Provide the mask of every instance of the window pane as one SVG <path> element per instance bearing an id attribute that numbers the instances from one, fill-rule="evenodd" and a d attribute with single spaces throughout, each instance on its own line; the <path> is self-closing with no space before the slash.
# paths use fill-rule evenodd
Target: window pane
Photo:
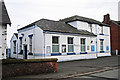
<path id="1" fill-rule="evenodd" d="M 100 50 L 103 51 L 103 46 L 100 46 Z"/>
<path id="2" fill-rule="evenodd" d="M 73 44 L 73 38 L 68 37 L 68 44 Z"/>
<path id="3" fill-rule="evenodd" d="M 16 41 L 12 42 L 14 43 L 14 50 L 12 51 L 16 52 Z"/>
<path id="4" fill-rule="evenodd" d="M 22 39 L 20 39 L 20 44 L 22 44 Z"/>
<path id="5" fill-rule="evenodd" d="M 32 53 L 32 45 L 30 45 L 30 53 Z"/>
<path id="6" fill-rule="evenodd" d="M 22 46 L 20 44 L 20 52 L 22 50 Z"/>
<path id="7" fill-rule="evenodd" d="M 85 52 L 86 50 L 85 39 L 83 37 L 81 40 L 81 52 Z"/>
<path id="8" fill-rule="evenodd" d="M 86 45 L 81 45 L 81 52 L 85 52 L 86 51 L 85 46 Z"/>
<path id="9" fill-rule="evenodd" d="M 85 39 L 81 39 L 81 44 L 85 44 Z"/>
<path id="10" fill-rule="evenodd" d="M 59 52 L 59 45 L 52 45 L 52 52 Z"/>
<path id="11" fill-rule="evenodd" d="M 57 44 L 58 44 L 58 37 L 52 37 L 52 43 Z"/>
<path id="12" fill-rule="evenodd" d="M 14 52 L 16 52 L 16 47 L 14 47 Z"/>
<path id="13" fill-rule="evenodd" d="M 100 40 L 100 51 L 103 51 L 103 40 Z"/>
<path id="14" fill-rule="evenodd" d="M 22 39 L 20 39 L 20 52 L 22 49 Z"/>
<path id="15" fill-rule="evenodd" d="M 14 41 L 14 46 L 16 46 L 16 41 Z"/>
<path id="16" fill-rule="evenodd" d="M 32 37 L 29 37 L 29 50 L 31 54 L 32 52 Z"/>
<path id="17" fill-rule="evenodd" d="M 32 37 L 30 37 L 30 44 L 32 44 Z"/>
<path id="18" fill-rule="evenodd" d="M 68 45 L 68 52 L 74 52 L 74 50 L 73 45 Z"/>

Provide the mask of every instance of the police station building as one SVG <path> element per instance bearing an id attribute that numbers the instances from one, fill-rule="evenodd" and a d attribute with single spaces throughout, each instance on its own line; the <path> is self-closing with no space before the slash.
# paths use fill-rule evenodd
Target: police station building
<path id="1" fill-rule="evenodd" d="M 95 58 L 103 56 L 111 56 L 110 51 L 110 26 L 106 24 L 100 22 L 93 19 L 83 17 L 76 15 L 71 17 L 70 17 L 56 21 L 45 19 L 41 19 L 26 26 L 22 28 L 18 29 L 18 32 L 17 37 L 12 37 L 11 42 L 11 57 L 15 58 L 24 59 L 32 59 L 51 58 L 58 58 L 58 61 L 79 60 L 77 59 L 88 59 Z M 15 35 L 16 34 L 12 35 L 15 36 Z"/>

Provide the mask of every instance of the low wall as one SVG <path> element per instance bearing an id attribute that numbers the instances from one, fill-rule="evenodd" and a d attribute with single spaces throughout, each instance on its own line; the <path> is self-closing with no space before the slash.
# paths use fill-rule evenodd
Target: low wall
<path id="1" fill-rule="evenodd" d="M 12 59 L 2 60 L 2 78 L 15 77 L 16 76 L 31 75 L 45 73 L 57 72 L 57 59 L 56 58 L 54 59 L 31 59 L 27 60 L 19 59 Z"/>
<path id="2" fill-rule="evenodd" d="M 85 54 L 75 55 L 71 55 L 59 56 L 51 56 L 52 59 L 53 58 L 57 58 L 58 60 L 58 62 L 67 61 L 77 60 L 84 59 L 94 59 L 95 58 L 96 60 L 97 57 L 95 53 L 93 54 Z M 50 58 L 51 57 L 46 57 L 46 58 Z"/>
<path id="3" fill-rule="evenodd" d="M 107 56 L 111 56 L 111 53 L 97 53 L 97 57 L 102 57 Z"/>

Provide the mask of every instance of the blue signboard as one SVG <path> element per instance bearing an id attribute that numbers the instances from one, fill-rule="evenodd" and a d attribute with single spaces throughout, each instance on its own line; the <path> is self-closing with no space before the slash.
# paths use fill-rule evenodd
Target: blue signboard
<path id="1" fill-rule="evenodd" d="M 109 50 L 109 46 L 106 46 L 106 50 L 108 51 Z"/>
<path id="2" fill-rule="evenodd" d="M 91 45 L 91 51 L 95 51 L 95 46 L 93 45 Z"/>

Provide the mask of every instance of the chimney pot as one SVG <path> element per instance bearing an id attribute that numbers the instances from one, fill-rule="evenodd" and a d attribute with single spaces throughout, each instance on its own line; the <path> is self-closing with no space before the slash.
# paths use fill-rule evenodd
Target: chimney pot
<path id="1" fill-rule="evenodd" d="M 109 24 L 110 19 L 110 15 L 109 14 L 105 14 L 107 15 L 104 15 L 104 21 L 103 22 L 107 24 Z"/>

